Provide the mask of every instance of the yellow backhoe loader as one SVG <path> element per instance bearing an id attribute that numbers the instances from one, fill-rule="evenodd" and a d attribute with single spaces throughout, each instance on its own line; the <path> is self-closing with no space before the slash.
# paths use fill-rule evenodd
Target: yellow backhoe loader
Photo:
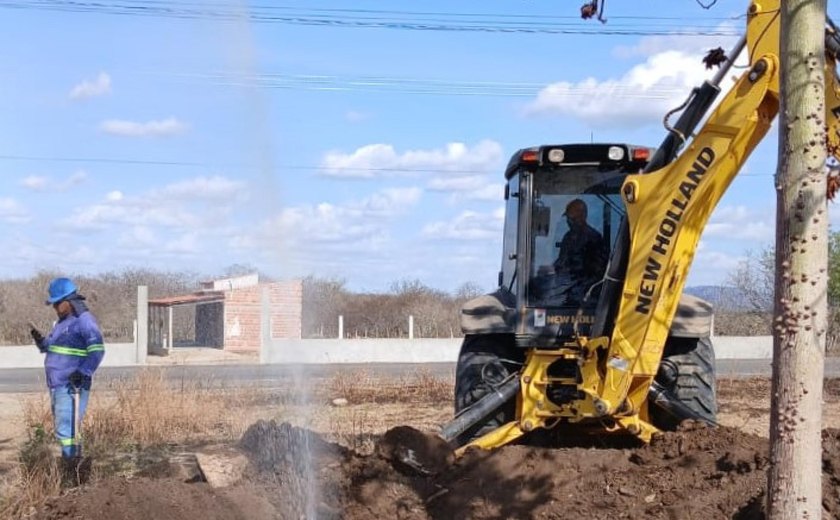
<path id="1" fill-rule="evenodd" d="M 616 143 L 539 146 L 518 151 L 508 164 L 502 265 L 498 291 L 466 303 L 461 312 L 465 337 L 456 370 L 456 417 L 442 428 L 441 436 L 461 451 L 469 446 L 493 449 L 536 431 L 625 433 L 647 442 L 657 431 L 673 428 L 685 418 L 715 423 L 715 359 L 710 337 L 711 305 L 683 295 L 683 288 L 704 227 L 716 205 L 749 156 L 768 131 L 779 109 L 779 0 L 752 2 L 747 13 L 747 30 L 714 77 L 692 91 L 679 116 L 658 149 Z M 834 62 L 840 48 L 835 26 L 829 22 L 827 33 L 826 114 L 830 150 L 840 150 L 840 96 Z M 712 109 L 723 79 L 744 48 L 750 63 L 724 98 Z"/>

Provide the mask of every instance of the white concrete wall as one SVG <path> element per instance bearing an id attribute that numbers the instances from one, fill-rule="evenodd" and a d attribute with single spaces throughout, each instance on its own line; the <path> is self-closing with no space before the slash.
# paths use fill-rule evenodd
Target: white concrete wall
<path id="1" fill-rule="evenodd" d="M 772 359 L 773 353 L 773 336 L 714 336 L 712 340 L 715 351 L 716 359 Z"/>
<path id="2" fill-rule="evenodd" d="M 33 344 L 25 346 L 0 346 L 0 369 L 7 368 L 33 368 L 42 367 L 44 363 L 44 357 Z M 135 343 L 105 343 L 105 355 L 102 366 L 131 366 L 137 364 L 137 347 Z"/>
<path id="3" fill-rule="evenodd" d="M 274 364 L 280 363 L 295 364 L 366 363 L 419 363 L 456 362 L 462 339 L 357 339 L 291 340 L 271 339 L 267 341 L 263 335 L 264 346 L 260 358 L 261 363 Z M 713 339 L 717 359 L 770 359 L 772 355 L 772 336 L 754 337 L 734 337 L 718 336 Z"/>
<path id="4" fill-rule="evenodd" d="M 267 342 L 263 334 L 264 347 L 260 354 L 260 362 L 267 364 L 395 363 L 423 363 L 456 362 L 462 339 L 327 339 L 323 340 L 307 339 L 271 339 Z M 738 337 L 718 336 L 713 339 L 717 359 L 772 359 L 772 336 L 752 337 Z M 43 357 L 33 345 L 0 347 L 0 368 L 33 368 L 43 366 Z M 138 366 L 138 346 L 133 343 L 106 343 L 106 353 L 102 366 Z"/>
<path id="5" fill-rule="evenodd" d="M 324 340 L 272 339 L 261 355 L 261 362 L 271 364 L 279 363 L 300 364 L 361 363 L 419 363 L 452 362 L 456 361 L 461 343 L 461 339 L 328 339 Z"/>

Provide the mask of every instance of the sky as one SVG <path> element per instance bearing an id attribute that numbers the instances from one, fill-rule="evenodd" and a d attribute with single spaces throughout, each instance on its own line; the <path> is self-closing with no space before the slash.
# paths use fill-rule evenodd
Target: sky
<path id="1" fill-rule="evenodd" d="M 720 0 L 706 10 L 695 0 L 610 1 L 606 5 L 607 24 L 578 18 L 580 1 L 514 0 L 443 2 L 299 0 L 209 2 L 132 0 L 98 2 L 106 8 L 45 8 L 57 3 L 20 0 L 0 3 L 0 165 L 4 182 L 0 186 L 0 277 L 24 277 L 41 270 L 91 274 L 140 267 L 216 275 L 232 264 L 245 264 L 282 279 L 309 275 L 345 280 L 350 289 L 381 292 L 400 280 L 414 280 L 450 292 L 469 282 L 489 290 L 495 285 L 501 260 L 504 167 L 515 150 L 533 145 L 572 142 L 626 142 L 655 146 L 663 139 L 662 115 L 683 102 L 690 89 L 711 76 L 699 60 L 709 48 L 731 46 L 744 25 L 745 0 Z M 774 230 L 776 131 L 760 144 L 714 213 L 702 239 L 687 285 L 720 284 L 748 253 L 772 244 Z M 834 229 L 840 221 L 840 210 L 830 208 Z M 543 32 L 497 31 L 502 28 L 538 29 Z M 495 30 L 463 30 L 476 25 Z"/>

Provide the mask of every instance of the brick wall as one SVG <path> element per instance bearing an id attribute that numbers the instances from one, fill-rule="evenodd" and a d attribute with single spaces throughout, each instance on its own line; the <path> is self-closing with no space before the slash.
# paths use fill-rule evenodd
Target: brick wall
<path id="1" fill-rule="evenodd" d="M 236 351 L 259 351 L 260 340 L 261 291 L 263 287 L 268 287 L 271 301 L 271 326 L 272 338 L 300 338 L 302 333 L 302 282 L 298 280 L 291 280 L 225 291 L 224 332 L 225 338 L 224 349 Z"/>

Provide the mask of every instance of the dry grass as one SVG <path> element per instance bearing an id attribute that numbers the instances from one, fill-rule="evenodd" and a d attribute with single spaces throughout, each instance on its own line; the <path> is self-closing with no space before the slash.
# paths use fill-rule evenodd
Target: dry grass
<path id="1" fill-rule="evenodd" d="M 370 451 L 376 438 L 387 425 L 405 422 L 409 410 L 416 410 L 417 406 L 452 402 L 452 378 L 438 377 L 425 370 L 397 378 L 374 375 L 370 372 L 340 373 L 309 388 L 297 383 L 271 391 L 241 387 L 227 388 L 217 381 L 167 380 L 160 369 L 145 369 L 134 377 L 95 387 L 90 399 L 82 430 L 86 454 L 98 462 L 131 451 L 175 445 L 224 442 L 237 440 L 254 417 L 248 411 L 261 410 L 266 413 L 288 412 L 296 408 L 312 411 L 316 400 L 324 404 L 342 396 L 352 404 L 362 407 L 333 408 L 321 426 L 326 437 L 361 452 Z M 23 402 L 23 420 L 30 437 L 21 451 L 12 489 L 0 501 L 0 518 L 24 518 L 47 498 L 61 492 L 62 469 L 57 461 L 58 448 L 55 442 L 48 395 L 40 394 Z M 375 405 L 384 403 L 406 405 L 405 412 L 386 419 Z M 107 476 L 110 466 L 94 464 L 91 481 Z"/>
<path id="2" fill-rule="evenodd" d="M 18 465 L 16 469 L 16 479 L 7 497 L 0 497 L 0 517 L 5 518 L 23 518 L 32 513 L 37 506 L 42 503 L 49 497 L 58 494 L 61 489 L 61 471 L 51 444 L 51 437 L 42 429 L 33 429 L 20 453 Z"/>
<path id="3" fill-rule="evenodd" d="M 328 433 L 325 438 L 330 441 L 340 444 L 360 453 L 369 453 L 373 451 L 374 443 L 378 436 L 374 434 L 372 426 L 377 418 L 364 410 L 350 409 L 345 409 L 329 416 Z"/>
<path id="4" fill-rule="evenodd" d="M 147 369 L 132 378 L 111 383 L 110 388 L 96 389 L 92 392 L 83 426 L 83 435 L 86 445 L 91 447 L 133 445 L 179 444 L 212 440 L 229 440 L 237 437 L 247 425 L 239 424 L 237 410 L 260 398 L 256 389 L 226 388 L 206 382 L 181 381 L 175 385 L 167 382 L 161 370 Z M 42 427 L 50 435 L 54 434 L 48 397 L 40 396 L 24 403 L 24 422 L 28 428 Z"/>
<path id="5" fill-rule="evenodd" d="M 238 438 L 247 426 L 238 410 L 261 400 L 260 391 L 252 388 L 225 388 L 213 382 L 196 382 L 182 381 L 174 385 L 166 380 L 161 370 L 147 369 L 132 377 L 92 391 L 82 430 L 86 454 L 96 459 L 106 458 L 122 450 L 154 446 L 191 443 L 229 441 Z M 48 497 L 61 491 L 61 475 L 48 396 L 42 394 L 23 402 L 23 419 L 30 436 L 21 451 L 12 488 L 4 501 L 0 499 L 0 518 L 21 518 Z M 91 478 L 97 478 L 95 470 Z"/>
<path id="6" fill-rule="evenodd" d="M 421 370 L 408 376 L 402 376 L 396 379 L 392 377 L 382 376 L 375 376 L 367 371 L 345 372 L 338 372 L 325 384 L 330 398 L 345 398 L 350 404 L 371 403 L 390 403 L 399 402 L 414 403 L 423 402 L 423 403 L 448 401 L 453 398 L 453 382 L 451 378 L 436 376 L 427 370 Z"/>
<path id="7" fill-rule="evenodd" d="M 246 425 L 238 424 L 236 410 L 258 397 L 256 389 L 226 388 L 215 387 L 205 383 L 182 381 L 176 386 L 171 386 L 165 381 L 162 370 L 144 370 L 135 379 L 116 385 L 112 401 L 102 399 L 92 401 L 90 412 L 86 420 L 85 437 L 93 444 L 127 443 L 134 445 L 185 443 L 207 440 L 229 440 L 238 436 Z"/>

